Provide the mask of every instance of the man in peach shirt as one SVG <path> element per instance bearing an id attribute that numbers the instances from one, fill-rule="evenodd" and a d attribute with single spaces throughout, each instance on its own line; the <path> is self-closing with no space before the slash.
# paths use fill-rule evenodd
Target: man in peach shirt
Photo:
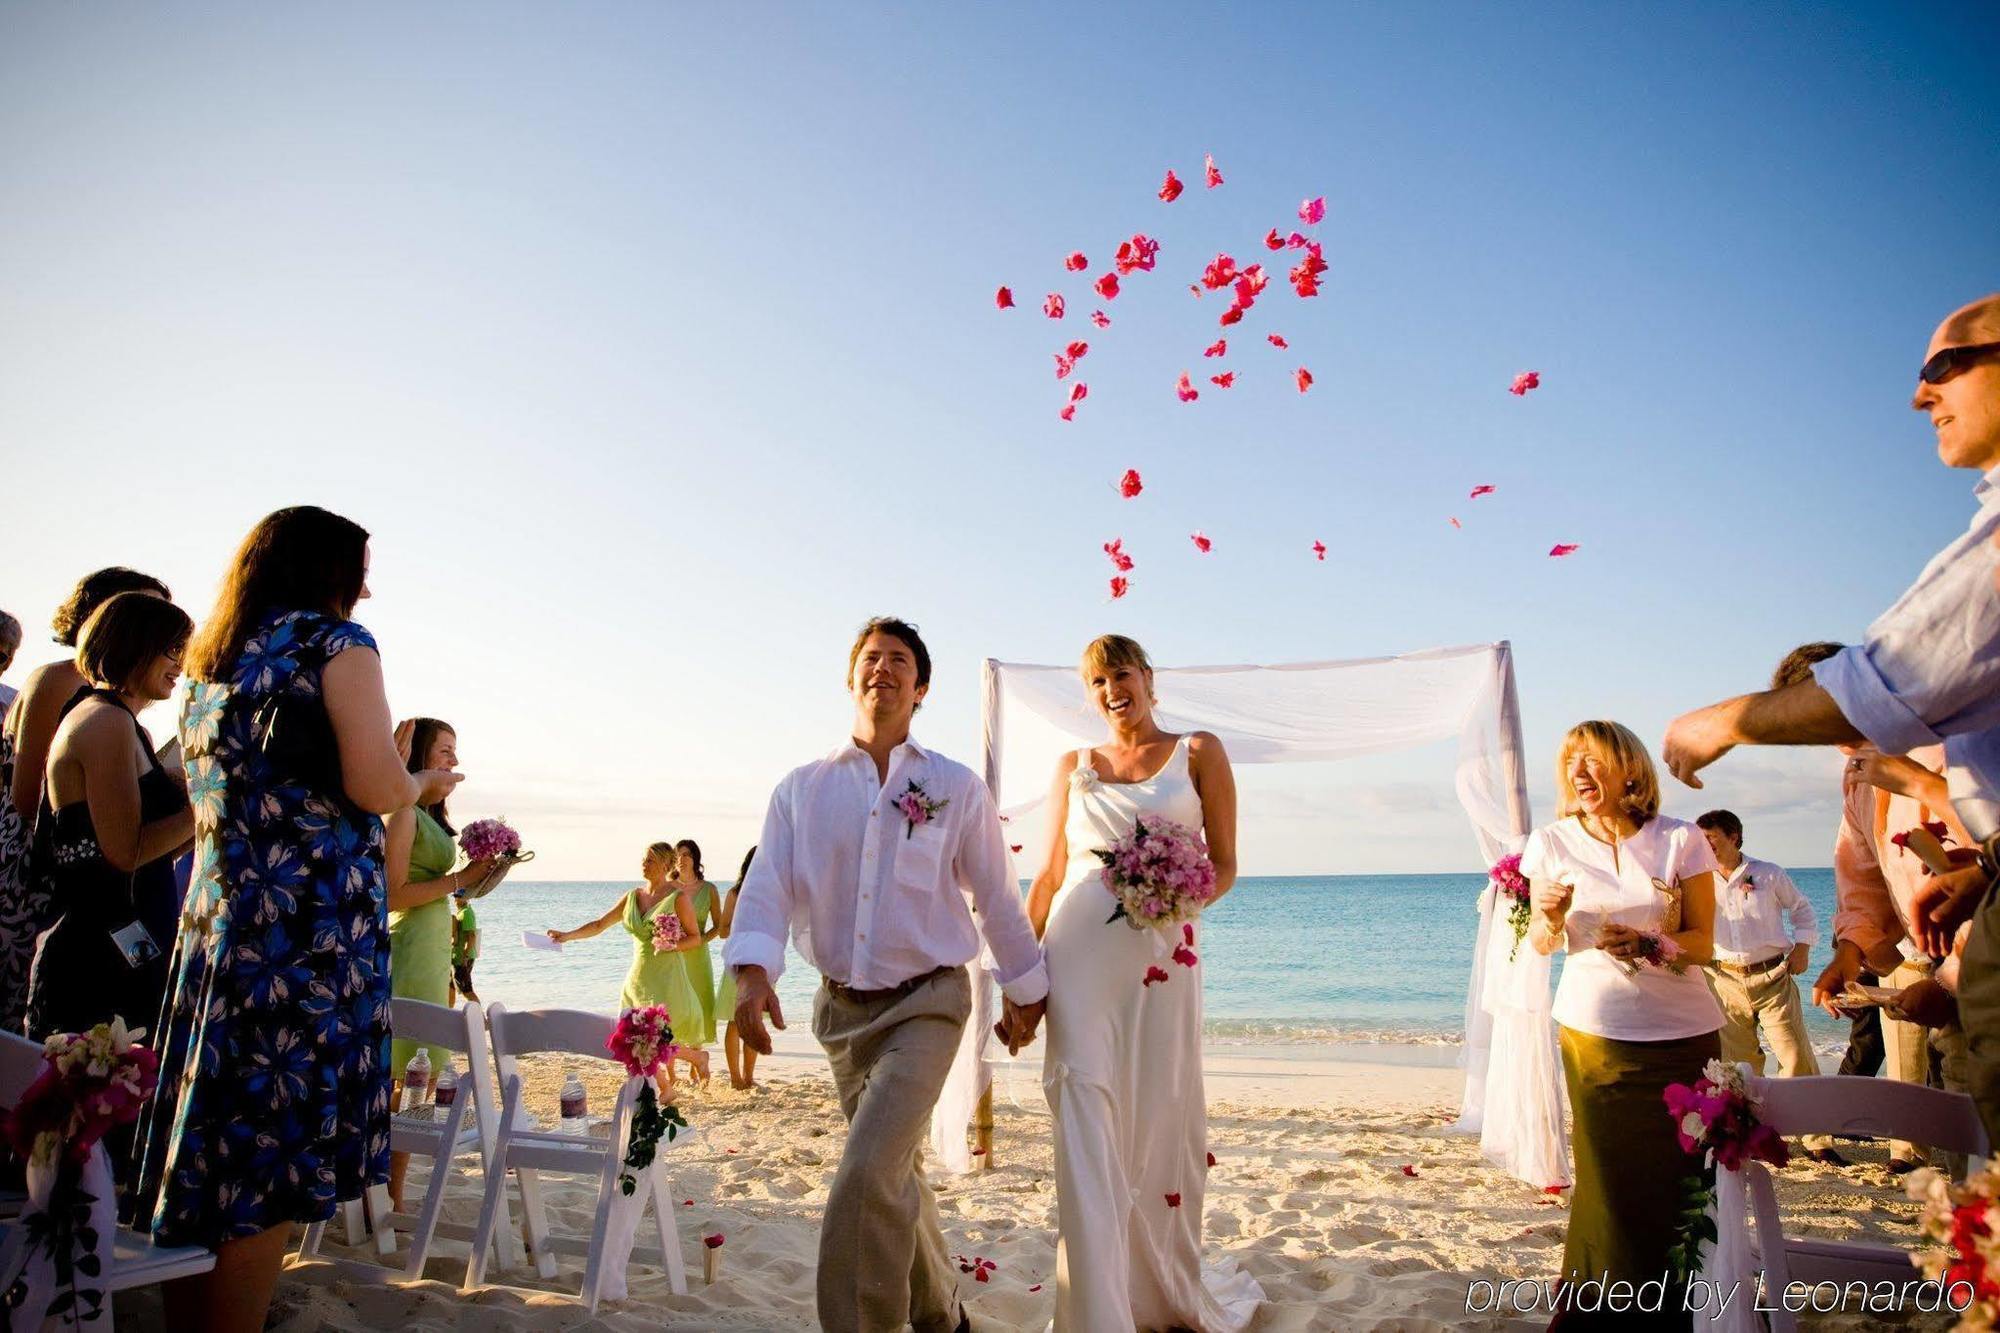
<path id="1" fill-rule="evenodd" d="M 1815 983 L 1814 1000 L 1831 1013 L 1839 1013 L 1838 998 L 1865 970 L 1880 974 L 1886 987 L 1902 992 L 1898 1002 L 1883 1009 L 1887 1076 L 1919 1085 L 1928 1082 L 1933 1048 L 1940 1056 L 1945 1087 L 1958 1092 L 1968 1089 L 1966 1038 L 1956 1016 L 1957 957 L 1933 958 L 1915 940 L 1913 904 L 1932 874 L 1917 855 L 1895 840 L 1907 830 L 1942 820 L 1950 837 L 1962 838 L 1942 788 L 1943 746 L 1923 746 L 1904 757 L 1886 757 L 1867 745 L 1841 747 L 1849 757 L 1843 771 L 1843 818 L 1833 853 L 1837 898 L 1833 927 L 1836 944 L 1834 959 Z M 1889 1168 L 1900 1175 L 1923 1164 L 1924 1148 L 1906 1141 L 1893 1141 Z"/>

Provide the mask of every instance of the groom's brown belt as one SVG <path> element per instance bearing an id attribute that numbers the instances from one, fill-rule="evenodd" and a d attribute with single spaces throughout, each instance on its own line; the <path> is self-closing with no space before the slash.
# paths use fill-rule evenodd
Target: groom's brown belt
<path id="1" fill-rule="evenodd" d="M 1714 962 L 1719 969 L 1738 976 L 1751 975 L 1768 970 L 1787 958 L 1788 952 L 1779 952 L 1753 962 L 1737 962 L 1719 959 Z"/>
<path id="2" fill-rule="evenodd" d="M 868 990 L 855 988 L 823 977 L 823 985 L 837 997 L 852 1002 L 875 1002 L 907 996 L 930 981 L 946 974 L 962 971 L 962 966 L 942 966 L 886 989 Z"/>

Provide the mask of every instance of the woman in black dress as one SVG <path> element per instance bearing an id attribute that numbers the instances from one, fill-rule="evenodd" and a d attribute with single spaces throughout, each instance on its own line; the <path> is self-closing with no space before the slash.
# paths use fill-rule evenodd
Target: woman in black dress
<path id="1" fill-rule="evenodd" d="M 172 865 L 175 854 L 192 840 L 193 820 L 182 780 L 160 764 L 137 714 L 173 693 L 179 675 L 181 654 L 192 629 L 188 616 L 171 602 L 138 593 L 122 593 L 106 601 L 82 628 L 75 665 L 87 685 L 69 701 L 50 745 L 36 828 L 33 871 L 48 885 L 58 920 L 41 941 L 29 987 L 28 1034 L 37 1040 L 121 1018 L 130 1029 L 158 1029 L 179 905 Z M 115 1162 L 122 1179 L 128 1163 Z"/>

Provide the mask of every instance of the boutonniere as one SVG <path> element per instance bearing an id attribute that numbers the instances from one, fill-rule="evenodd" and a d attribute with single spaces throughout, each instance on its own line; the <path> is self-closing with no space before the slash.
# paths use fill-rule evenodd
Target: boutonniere
<path id="1" fill-rule="evenodd" d="M 1754 876 L 1746 874 L 1743 878 L 1741 888 L 1746 894 L 1754 890 L 1755 886 Z"/>
<path id="2" fill-rule="evenodd" d="M 916 828 L 927 824 L 950 804 L 949 799 L 933 800 L 917 780 L 911 779 L 904 793 L 898 798 L 897 805 L 906 819 L 906 840 L 912 837 Z"/>

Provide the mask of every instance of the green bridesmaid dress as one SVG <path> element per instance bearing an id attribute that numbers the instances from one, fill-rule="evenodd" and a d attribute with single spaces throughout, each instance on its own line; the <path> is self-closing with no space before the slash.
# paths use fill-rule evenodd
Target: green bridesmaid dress
<path id="1" fill-rule="evenodd" d="M 708 942 L 704 941 L 700 948 L 686 955 L 693 984 L 702 1001 L 706 1020 L 706 1029 L 712 1038 L 719 1028 L 713 961 Z M 714 927 L 719 903 L 719 894 L 715 885 L 703 880 L 694 890 L 693 903 L 695 916 L 704 934 Z"/>
<path id="2" fill-rule="evenodd" d="M 674 912 L 679 889 L 665 895 L 651 912 L 641 912 L 636 889 L 626 897 L 623 925 L 634 940 L 634 958 L 620 997 L 622 1009 L 662 1003 L 669 1011 L 676 1042 L 685 1047 L 705 1047 L 714 1041 L 710 1007 L 713 996 L 703 996 L 697 989 L 690 960 L 693 951 L 656 952 L 652 946 L 653 922 L 660 914 Z"/>
<path id="3" fill-rule="evenodd" d="M 411 909 L 389 913 L 391 995 L 444 1006 L 450 1005 L 452 901 L 448 894 Z M 408 878 L 410 884 L 430 883 L 450 873 L 458 857 L 454 837 L 432 816 L 420 807 L 416 813 L 416 830 L 411 851 Z M 393 1044 L 390 1072 L 399 1081 L 418 1046 L 413 1042 L 397 1039 Z M 443 1048 L 428 1047 L 433 1079 L 440 1073 L 451 1053 Z"/>

